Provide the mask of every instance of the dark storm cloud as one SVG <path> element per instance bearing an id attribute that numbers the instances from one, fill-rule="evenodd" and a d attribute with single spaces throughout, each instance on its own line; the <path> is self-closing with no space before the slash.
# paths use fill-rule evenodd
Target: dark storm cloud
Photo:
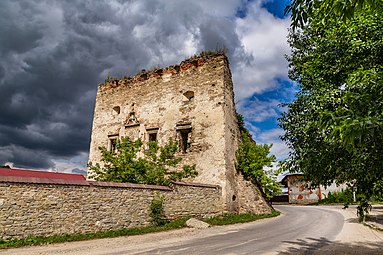
<path id="1" fill-rule="evenodd" d="M 5 162 L 15 162 L 15 166 L 23 168 L 51 168 L 55 166 L 54 162 L 48 157 L 46 151 L 41 151 L 29 149 L 25 147 L 21 146 L 9 145 L 11 146 L 4 146 L 0 147 L 0 158 L 6 158 Z M 0 165 L 4 165 L 4 163 L 0 164 Z"/>
<path id="2" fill-rule="evenodd" d="M 0 1 L 0 82 L 0 165 L 6 162 L 13 162 L 15 167 L 36 168 L 55 168 L 55 159 L 67 159 L 88 151 L 95 95 L 98 83 L 102 82 L 108 72 L 115 76 L 132 75 L 141 69 L 173 64 L 201 50 L 212 50 L 225 45 L 233 59 L 247 57 L 235 30 L 235 23 L 229 19 L 221 20 L 215 15 L 210 15 L 203 2 L 183 1 L 33 1 Z M 228 5 L 222 4 L 220 11 L 227 16 L 232 8 L 235 13 L 237 3 L 234 1 Z"/>

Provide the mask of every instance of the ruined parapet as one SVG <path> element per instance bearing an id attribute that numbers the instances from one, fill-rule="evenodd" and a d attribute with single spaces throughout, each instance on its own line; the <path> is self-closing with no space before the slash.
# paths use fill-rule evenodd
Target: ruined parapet
<path id="1" fill-rule="evenodd" d="M 151 70 L 146 70 L 144 69 L 132 77 L 128 76 L 124 76 L 122 79 L 108 77 L 104 83 L 99 84 L 99 92 L 104 92 L 121 86 L 125 86 L 130 87 L 150 79 L 161 79 L 165 81 L 171 78 L 172 76 L 181 75 L 185 72 L 189 72 L 193 71 L 193 69 L 201 67 L 208 62 L 219 57 L 228 61 L 224 53 L 217 53 L 215 54 L 207 55 L 199 57 L 193 57 L 185 60 L 178 64 L 163 68 L 155 68 Z"/>

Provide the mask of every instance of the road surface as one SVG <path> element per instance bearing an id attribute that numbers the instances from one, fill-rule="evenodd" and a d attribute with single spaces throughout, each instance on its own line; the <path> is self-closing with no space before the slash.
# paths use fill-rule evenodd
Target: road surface
<path id="1" fill-rule="evenodd" d="M 88 255 L 114 255 L 133 254 L 137 255 L 154 254 L 162 254 L 171 255 L 180 254 L 184 255 L 203 254 L 215 255 L 244 254 L 383 254 L 383 235 L 357 223 L 357 219 L 354 213 L 355 209 L 344 210 L 332 207 L 286 206 L 276 206 L 276 209 L 281 211 L 282 215 L 278 217 L 249 223 L 218 227 L 201 230 L 185 229 L 139 236 L 112 238 L 25 248 L 12 249 L 0 252 L 0 254 L 11 254 L 46 255 L 51 254 L 74 255 L 81 254 Z"/>

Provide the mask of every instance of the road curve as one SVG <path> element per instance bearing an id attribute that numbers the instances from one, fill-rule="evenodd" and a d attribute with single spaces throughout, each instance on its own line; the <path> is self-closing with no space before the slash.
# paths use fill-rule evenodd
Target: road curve
<path id="1" fill-rule="evenodd" d="M 275 208 L 282 212 L 281 216 L 249 223 L 218 227 L 201 230 L 185 229 L 145 235 L 103 239 L 34 247 L 19 248 L 0 251 L 0 254 L 27 254 L 32 255 L 36 254 L 43 255 L 53 254 L 72 255 L 112 255 L 133 254 L 137 255 L 152 254 L 164 254 L 168 255 L 181 254 L 187 255 L 200 254 L 218 255 L 233 254 L 290 254 L 283 251 L 295 245 L 315 243 L 314 249 L 319 249 L 333 241 L 342 229 L 344 221 L 342 214 L 333 210 L 320 207 L 290 206 L 276 206 Z"/>
<path id="2" fill-rule="evenodd" d="M 321 244 L 316 244 L 316 249 L 326 245 L 331 241 L 335 240 L 336 235 L 342 230 L 343 224 L 343 217 L 340 213 L 318 207 L 284 206 L 276 206 L 276 209 L 282 212 L 282 216 L 269 220 L 258 222 L 251 224 L 238 225 L 238 229 L 233 229 L 216 235 L 190 241 L 185 244 L 147 250 L 143 252 L 138 252 L 132 253 L 137 255 L 152 254 L 207 254 L 212 255 L 235 254 L 262 254 L 282 252 L 285 248 L 298 242 L 302 242 L 310 243 L 318 240 L 322 240 Z M 125 254 L 123 253 L 107 253 L 110 254 Z"/>

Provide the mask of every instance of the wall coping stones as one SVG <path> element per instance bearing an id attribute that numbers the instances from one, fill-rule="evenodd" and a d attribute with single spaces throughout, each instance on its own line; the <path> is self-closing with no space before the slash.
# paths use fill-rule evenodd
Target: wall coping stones
<path id="1" fill-rule="evenodd" d="M 220 188 L 220 186 L 219 185 L 209 184 L 200 183 L 186 182 L 176 181 L 178 182 L 171 182 L 174 184 L 184 186 L 191 186 L 198 187 L 215 188 Z"/>
<path id="2" fill-rule="evenodd" d="M 126 183 L 110 182 L 103 182 L 80 180 L 70 180 L 62 179 L 46 178 L 30 177 L 8 176 L 0 176 L 0 183 L 21 183 L 44 184 L 69 185 L 76 186 L 88 186 L 105 187 L 122 188 L 145 189 L 169 191 L 174 190 L 170 187 L 166 186 L 143 184 Z M 179 182 L 172 182 L 173 185 L 201 187 L 218 189 L 221 186 L 217 185 L 200 183 L 184 182 Z"/>
<path id="3" fill-rule="evenodd" d="M 140 184 L 128 183 L 108 182 L 103 182 L 91 181 L 87 181 L 93 186 L 104 187 L 108 187 L 127 188 L 146 189 L 159 190 L 172 191 L 171 187 L 156 185 Z"/>

